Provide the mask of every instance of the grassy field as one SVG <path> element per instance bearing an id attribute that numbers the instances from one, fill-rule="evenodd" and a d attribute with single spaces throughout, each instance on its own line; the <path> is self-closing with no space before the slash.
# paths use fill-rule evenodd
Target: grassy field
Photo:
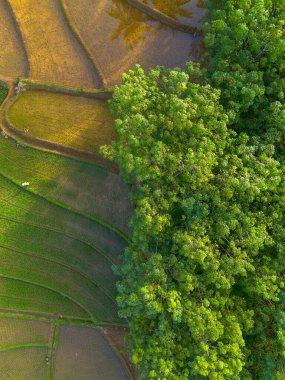
<path id="1" fill-rule="evenodd" d="M 58 0 L 24 0 L 10 0 L 10 3 L 18 20 L 25 43 L 30 63 L 30 79 L 37 80 L 42 82 L 66 84 L 77 87 L 83 87 L 90 88 L 96 86 L 100 86 L 100 82 L 96 75 L 92 64 L 88 59 L 84 51 L 69 29 L 62 14 Z"/>
<path id="2" fill-rule="evenodd" d="M 31 148 L 16 148 L 15 143 L 11 140 L 0 138 L 0 172 L 20 184 L 26 181 L 30 183 L 29 189 L 43 196 L 65 204 L 67 206 L 89 215 L 98 217 L 124 232 L 128 234 L 127 224 L 131 216 L 132 208 L 128 197 L 129 189 L 118 175 L 110 171 L 100 167 L 59 156 L 54 154 L 42 152 Z"/>
<path id="3" fill-rule="evenodd" d="M 98 154 L 98 150 L 100 146 L 107 144 L 114 140 L 117 136 L 113 127 L 113 120 L 108 110 L 108 106 L 106 101 L 94 99 L 90 99 L 85 97 L 51 93 L 39 91 L 28 91 L 19 96 L 8 112 L 8 118 L 13 125 L 20 130 L 28 128 L 29 135 L 84 151 Z"/>
<path id="4" fill-rule="evenodd" d="M 108 342 L 100 330 L 96 329 L 78 327 L 66 325 L 61 327 L 60 331 L 57 354 L 55 362 L 54 377 L 61 380 L 89 380 L 93 379 L 100 380 L 125 380 L 129 379 L 125 369 L 118 357 L 114 353 Z"/>
<path id="5" fill-rule="evenodd" d="M 1 50 L 0 59 L 0 77 L 9 78 L 14 79 L 20 76 L 24 76 L 28 75 L 28 66 L 23 47 L 21 41 L 20 37 L 15 28 L 15 24 L 6 1 L 7 0 L 0 0 L 0 23 L 1 27 L 0 38 L 0 46 Z"/>
<path id="6" fill-rule="evenodd" d="M 0 373 L 1 379 L 6 380 L 46 380 L 48 375 L 49 369 L 46 363 L 45 359 L 47 352 L 47 348 L 23 348 L 19 349 L 16 349 L 3 352 L 0 353 Z"/>

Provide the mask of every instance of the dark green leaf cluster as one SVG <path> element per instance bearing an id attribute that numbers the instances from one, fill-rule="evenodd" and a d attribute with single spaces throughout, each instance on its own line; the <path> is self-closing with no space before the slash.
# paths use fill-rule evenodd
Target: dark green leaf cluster
<path id="1" fill-rule="evenodd" d="M 124 255 L 124 263 L 120 269 L 122 277 L 118 285 L 121 316 L 129 319 L 131 332 L 130 343 L 133 361 L 138 367 L 143 379 L 177 380 L 196 379 L 283 379 L 285 375 L 284 361 L 285 353 L 285 315 L 283 298 L 285 258 L 284 210 L 285 206 L 284 168 L 274 157 L 274 146 L 255 143 L 244 133 L 238 133 L 229 128 L 229 112 L 225 112 L 220 103 L 220 92 L 209 85 L 198 67 L 188 63 L 184 71 L 166 69 L 159 67 L 151 70 L 147 76 L 139 66 L 123 77 L 123 84 L 115 89 L 111 108 L 117 120 L 115 126 L 120 139 L 105 150 L 105 154 L 118 162 L 122 174 L 132 189 L 132 198 L 135 208 L 132 224 L 133 232 L 130 244 Z"/>
<path id="2" fill-rule="evenodd" d="M 209 76 L 211 84 L 215 87 L 221 89 L 221 101 L 227 111 L 231 122 L 234 128 L 239 131 L 246 130 L 248 134 L 255 136 L 268 143 L 276 144 L 278 154 L 285 155 L 284 147 L 285 131 L 285 0 L 216 0 L 210 2 L 209 19 L 204 26 L 206 45 L 208 49 L 207 60 L 209 64 Z"/>

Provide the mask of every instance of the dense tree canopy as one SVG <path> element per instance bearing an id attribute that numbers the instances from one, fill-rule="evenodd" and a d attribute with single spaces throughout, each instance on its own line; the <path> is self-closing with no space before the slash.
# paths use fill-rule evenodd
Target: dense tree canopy
<path id="1" fill-rule="evenodd" d="M 111 104 L 120 140 L 104 150 L 105 154 L 117 162 L 126 181 L 131 185 L 133 202 L 136 207 L 132 221 L 133 235 L 124 256 L 124 265 L 118 270 L 122 277 L 118 284 L 121 315 L 130 321 L 130 343 L 133 360 L 137 365 L 144 379 L 175 380 L 198 379 L 261 379 L 280 380 L 285 378 L 285 217 L 284 151 L 285 131 L 285 0 L 218 0 L 210 2 L 209 17 L 204 26 L 207 51 L 205 70 L 189 63 L 184 70 L 167 70 L 161 67 L 151 70 L 147 76 L 139 66 L 124 76 L 122 85 L 115 90 Z"/>
<path id="2" fill-rule="evenodd" d="M 285 264 L 284 249 L 284 191 L 281 165 L 273 157 L 274 147 L 250 144 L 246 134 L 236 134 L 227 127 L 228 117 L 219 103 L 220 93 L 204 83 L 200 70 L 189 64 L 184 72 L 177 70 L 169 71 L 163 68 L 153 69 L 147 76 L 139 66 L 123 78 L 123 84 L 115 90 L 111 107 L 117 119 L 116 126 L 120 139 L 106 150 L 106 154 L 118 161 L 124 179 L 132 185 L 132 197 L 136 208 L 132 222 L 133 232 L 131 242 L 125 253 L 124 264 L 120 269 L 123 278 L 118 284 L 121 315 L 130 320 L 132 357 L 145 379 L 243 379 L 261 378 L 268 372 L 272 379 L 282 378 L 285 347 L 285 315 L 280 299 L 284 285 L 283 278 Z"/>
<path id="3" fill-rule="evenodd" d="M 285 0 L 214 0 L 209 10 L 209 19 L 204 26 L 206 46 L 209 50 L 207 56 L 209 77 L 213 86 L 221 89 L 222 93 L 221 100 L 227 111 L 231 122 L 237 130 L 246 130 L 248 134 L 260 137 L 271 143 L 277 144 L 277 148 L 284 156 L 285 123 Z"/>

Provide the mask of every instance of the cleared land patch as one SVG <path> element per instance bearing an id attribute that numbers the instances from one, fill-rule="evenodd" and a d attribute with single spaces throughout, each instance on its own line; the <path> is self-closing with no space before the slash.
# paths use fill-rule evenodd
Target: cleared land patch
<path id="1" fill-rule="evenodd" d="M 28 63 L 19 33 L 17 32 L 16 25 L 14 21 L 8 5 L 6 0 L 0 0 L 0 23 L 1 27 L 0 40 L 0 77 L 9 78 L 14 79 L 20 76 L 28 76 Z"/>
<path id="2" fill-rule="evenodd" d="M 46 380 L 48 375 L 49 368 L 46 363 L 45 358 L 47 354 L 47 348 L 21 348 L 2 352 L 0 352 L 0 373 L 1 379 L 6 380 L 12 379 L 15 380 Z"/>
<path id="3" fill-rule="evenodd" d="M 32 344 L 34 345 L 39 344 L 43 344 L 48 345 L 50 337 L 51 331 L 51 324 L 47 322 L 37 320 L 0 317 L 0 350 L 8 346 L 16 346 Z"/>
<path id="4" fill-rule="evenodd" d="M 65 20 L 59 4 L 58 0 L 27 0 L 23 1 L 19 0 L 10 0 L 11 5 L 17 18 L 25 42 L 30 64 L 30 77 L 31 79 L 43 82 L 64 84 L 73 86 L 90 88 L 96 86 L 101 87 L 101 82 L 95 72 L 92 64 L 86 55 L 83 49 L 68 27 Z"/>
<path id="5" fill-rule="evenodd" d="M 101 380 L 128 380 L 129 378 L 125 369 L 119 358 L 112 349 L 108 341 L 99 329 L 88 328 L 66 325 L 61 327 L 59 338 L 59 344 L 55 362 L 54 377 L 57 380 L 88 380 L 92 379 Z"/>
<path id="6" fill-rule="evenodd" d="M 122 74 L 138 63 L 146 69 L 159 64 L 169 67 L 183 66 L 188 61 L 195 58 L 200 52 L 202 42 L 202 38 L 195 38 L 188 34 L 180 32 L 176 32 L 162 25 L 136 9 L 129 6 L 126 2 L 118 0 L 115 1 L 109 0 L 94 2 L 93 0 L 62 0 L 66 5 L 69 17 L 72 23 L 77 30 L 96 63 L 105 80 L 106 85 L 111 86 L 120 82 Z"/>
<path id="7" fill-rule="evenodd" d="M 28 91 L 19 95 L 15 102 L 8 111 L 8 118 L 15 128 L 23 131 L 24 128 L 28 128 L 28 134 L 38 138 L 71 147 L 79 150 L 97 154 L 100 146 L 108 144 L 118 137 L 113 127 L 113 120 L 108 110 L 108 106 L 107 101 L 87 98 L 83 96 L 74 96 L 62 94 L 57 94 L 40 91 Z"/>

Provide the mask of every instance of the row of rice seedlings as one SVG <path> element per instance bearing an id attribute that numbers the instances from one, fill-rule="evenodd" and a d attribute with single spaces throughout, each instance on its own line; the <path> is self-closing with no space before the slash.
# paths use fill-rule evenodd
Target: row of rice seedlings
<path id="1" fill-rule="evenodd" d="M 9 278 L 13 278 L 17 279 L 46 288 L 65 296 L 71 301 L 88 313 L 90 318 L 94 318 L 99 320 L 112 322 L 118 320 L 117 315 L 117 308 L 115 300 L 113 300 L 100 288 L 95 284 L 89 281 L 84 277 L 73 270 L 62 266 L 54 262 L 49 261 L 33 256 L 8 248 L 0 248 L 0 274 Z"/>
<path id="2" fill-rule="evenodd" d="M 29 184 L 27 188 L 45 197 L 53 199 L 57 202 L 61 202 L 81 212 L 89 215 L 98 217 L 126 233 L 128 233 L 128 229 L 127 225 L 132 213 L 132 209 L 129 197 L 129 191 L 128 187 L 117 174 L 103 168 L 71 159 L 29 148 L 17 147 L 12 140 L 2 138 L 0 141 L 0 172 L 20 184 L 28 182 Z"/>
<path id="3" fill-rule="evenodd" d="M 47 313 L 53 315 L 88 319 L 89 315 L 80 307 L 62 295 L 56 292 L 54 292 L 46 288 L 34 285 L 29 283 L 0 276 L 0 307 L 4 309 L 38 313 Z"/>

